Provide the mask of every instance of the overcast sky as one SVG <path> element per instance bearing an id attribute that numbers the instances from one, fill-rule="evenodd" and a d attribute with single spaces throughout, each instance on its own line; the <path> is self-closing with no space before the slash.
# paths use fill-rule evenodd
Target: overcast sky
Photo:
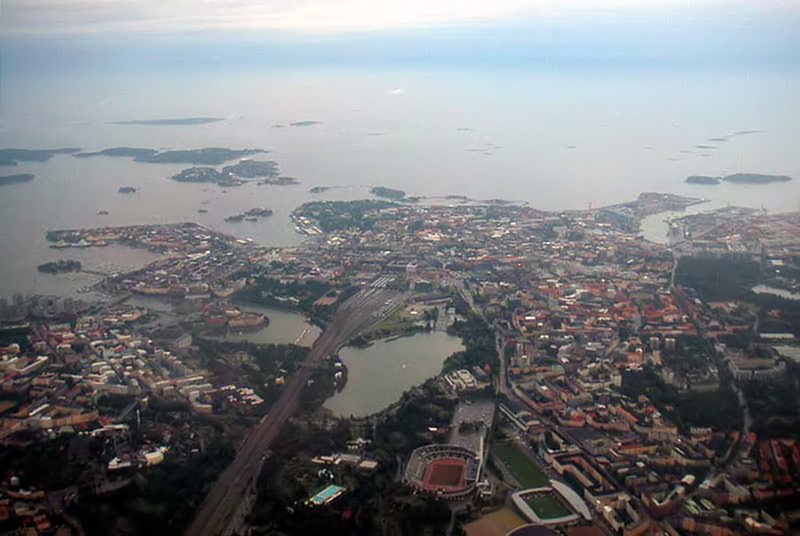
<path id="1" fill-rule="evenodd" d="M 165 58 L 173 51 L 182 58 L 213 43 L 215 55 L 243 55 L 250 51 L 242 43 L 261 46 L 259 57 L 364 59 L 467 58 L 482 58 L 488 61 L 531 57 L 653 60 L 669 62 L 712 62 L 737 61 L 800 64 L 800 0 L 0 0 L 0 29 L 11 63 L 27 54 L 21 65 L 33 57 L 66 55 L 90 57 L 86 52 L 92 43 L 97 54 L 111 54 L 111 50 L 143 51 L 157 39 Z M 172 40 L 167 48 L 164 39 Z"/>
<path id="2" fill-rule="evenodd" d="M 275 29 L 305 32 L 342 32 L 386 30 L 509 20 L 555 21 L 592 15 L 617 17 L 621 21 L 658 15 L 672 19 L 688 20 L 695 16 L 701 21 L 712 15 L 721 18 L 738 18 L 745 24 L 753 18 L 771 14 L 798 13 L 800 4 L 797 0 L 4 0 L 2 4 L 2 22 L 5 35 L 22 34 L 50 35 L 92 33 L 124 33 L 155 32 L 162 33 L 207 30 Z"/>

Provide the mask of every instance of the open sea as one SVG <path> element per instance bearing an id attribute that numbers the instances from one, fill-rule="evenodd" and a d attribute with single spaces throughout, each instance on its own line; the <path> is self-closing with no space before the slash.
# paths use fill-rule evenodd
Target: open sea
<path id="1" fill-rule="evenodd" d="M 117 246 L 83 251 L 50 249 L 43 236 L 48 229 L 193 220 L 268 245 L 296 245 L 303 239 L 288 219 L 292 209 L 309 200 L 365 198 L 371 184 L 399 188 L 411 195 L 463 194 L 475 199 L 499 198 L 526 201 L 536 208 L 552 210 L 594 207 L 629 200 L 646 190 L 709 198 L 708 208 L 734 204 L 787 212 L 800 209 L 800 122 L 800 74 L 793 72 L 726 72 L 573 69 L 565 72 L 519 69 L 411 70 L 383 71 L 322 67 L 244 72 L 185 72 L 151 78 L 136 75 L 76 73 L 3 79 L 0 88 L 0 147 L 35 148 L 79 147 L 86 151 L 121 146 L 163 149 L 218 147 L 267 149 L 286 175 L 300 179 L 300 185 L 223 187 L 173 182 L 168 178 L 188 165 L 139 164 L 125 158 L 56 156 L 47 162 L 0 168 L 0 175 L 30 172 L 37 178 L 31 182 L 0 187 L 0 298 L 16 293 L 77 294 L 95 279 L 87 273 L 55 276 L 37 273 L 36 265 L 59 258 L 79 258 L 86 268 L 107 271 L 137 267 L 155 256 Z M 738 172 L 781 174 L 795 177 L 791 182 L 766 185 L 687 185 L 687 175 L 723 175 Z M 203 125 L 175 126 L 117 125 L 118 120 L 217 116 L 225 120 Z M 275 215 L 258 222 L 224 223 L 224 217 L 255 207 L 271 207 Z M 650 221 L 645 234 L 658 240 L 662 227 Z M 322 195 L 307 192 L 313 186 L 336 186 Z M 135 186 L 136 194 L 118 194 L 119 186 Z"/>

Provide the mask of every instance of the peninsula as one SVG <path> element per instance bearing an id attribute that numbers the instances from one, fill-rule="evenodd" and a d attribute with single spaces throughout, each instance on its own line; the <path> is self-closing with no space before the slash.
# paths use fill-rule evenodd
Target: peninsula
<path id="1" fill-rule="evenodd" d="M 486 534 L 482 527 L 504 518 L 520 527 L 546 518 L 552 534 L 670 533 L 702 524 L 707 532 L 786 534 L 785 510 L 798 499 L 798 371 L 793 362 L 800 322 L 795 301 L 752 291 L 757 284 L 795 288 L 800 230 L 800 212 L 775 214 L 735 207 L 671 219 L 670 245 L 641 238 L 642 217 L 703 202 L 699 199 L 647 192 L 635 200 L 595 209 L 546 211 L 519 204 L 393 203 L 384 199 L 304 203 L 291 214 L 299 230 L 313 237 L 288 248 L 268 247 L 194 223 L 106 226 L 47 232 L 58 248 L 114 244 L 162 253 L 158 259 L 127 273 L 112 273 L 90 288 L 112 299 L 98 302 L 18 296 L 0 308 L 6 383 L 16 390 L 0 406 L 1 471 L 21 479 L 1 491 L 13 506 L 3 527 L 28 527 L 33 509 L 54 527 L 80 522 L 90 534 L 112 534 L 122 526 L 132 535 L 168 532 L 198 536 L 245 532 L 251 520 L 272 534 L 447 534 Z M 430 345 L 409 347 L 401 364 L 372 373 L 335 355 L 345 345 L 431 330 L 459 337 L 463 348 L 447 357 Z M 374 391 L 399 381 L 415 347 L 423 359 L 443 360 L 404 394 L 388 394 L 370 417 L 353 417 L 323 405 L 338 389 L 345 395 L 363 370 Z M 239 308 L 235 302 L 292 307 L 325 327 L 314 342 L 307 327 L 291 328 L 290 344 L 260 343 L 238 332 L 268 323 L 262 311 Z M 68 504 L 53 504 L 78 473 L 81 481 Z M 290 327 L 270 326 L 282 339 Z M 170 314 L 153 300 L 172 303 Z M 447 501 L 461 509 L 454 518 Z"/>
<path id="2" fill-rule="evenodd" d="M 7 149 L 0 149 L 0 165 L 9 166 L 15 166 L 20 162 L 45 162 L 55 155 L 62 154 L 72 154 L 81 150 L 77 148 L 41 149 L 20 149 L 11 148 Z"/>
<path id="3" fill-rule="evenodd" d="M 37 270 L 44 273 L 57 274 L 55 273 L 74 272 L 81 271 L 82 267 L 81 262 L 74 260 L 59 260 L 57 261 L 49 262 L 38 265 Z"/>
<path id="4" fill-rule="evenodd" d="M 0 186 L 20 183 L 32 181 L 35 177 L 33 174 L 25 173 L 22 174 L 16 174 L 12 175 L 0 176 Z"/>

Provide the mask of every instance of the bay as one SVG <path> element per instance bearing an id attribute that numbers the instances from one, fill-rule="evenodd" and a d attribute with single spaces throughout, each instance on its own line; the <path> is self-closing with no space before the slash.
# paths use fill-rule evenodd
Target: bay
<path id="1" fill-rule="evenodd" d="M 310 323 L 302 313 L 270 307 L 248 304 L 237 304 L 238 308 L 244 311 L 265 314 L 269 320 L 268 326 L 257 329 L 251 329 L 239 331 L 229 331 L 222 336 L 207 338 L 232 342 L 239 342 L 244 341 L 259 344 L 294 344 L 310 347 L 321 333 L 320 328 Z"/>
<path id="2" fill-rule="evenodd" d="M 398 400 L 403 392 L 416 385 L 420 385 L 430 378 L 438 375 L 446 358 L 453 353 L 464 349 L 460 339 L 442 332 L 432 332 L 391 340 L 381 340 L 365 348 L 344 347 L 339 354 L 348 371 L 347 382 L 343 390 L 327 400 L 323 406 L 330 410 L 334 415 L 346 417 L 352 416 L 363 417 L 379 412 Z"/>

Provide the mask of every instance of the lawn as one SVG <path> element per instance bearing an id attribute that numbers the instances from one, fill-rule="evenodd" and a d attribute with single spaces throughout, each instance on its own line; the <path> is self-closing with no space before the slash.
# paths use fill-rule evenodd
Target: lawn
<path id="1" fill-rule="evenodd" d="M 493 453 L 511 474 L 516 481 L 524 488 L 534 488 L 538 487 L 549 486 L 549 480 L 543 471 L 517 446 L 513 444 L 497 444 L 492 447 Z"/>
<path id="2" fill-rule="evenodd" d="M 567 516 L 572 513 L 567 509 L 554 497 L 548 494 L 540 494 L 532 496 L 525 500 L 526 504 L 531 507 L 538 516 L 544 520 L 559 518 Z"/>

